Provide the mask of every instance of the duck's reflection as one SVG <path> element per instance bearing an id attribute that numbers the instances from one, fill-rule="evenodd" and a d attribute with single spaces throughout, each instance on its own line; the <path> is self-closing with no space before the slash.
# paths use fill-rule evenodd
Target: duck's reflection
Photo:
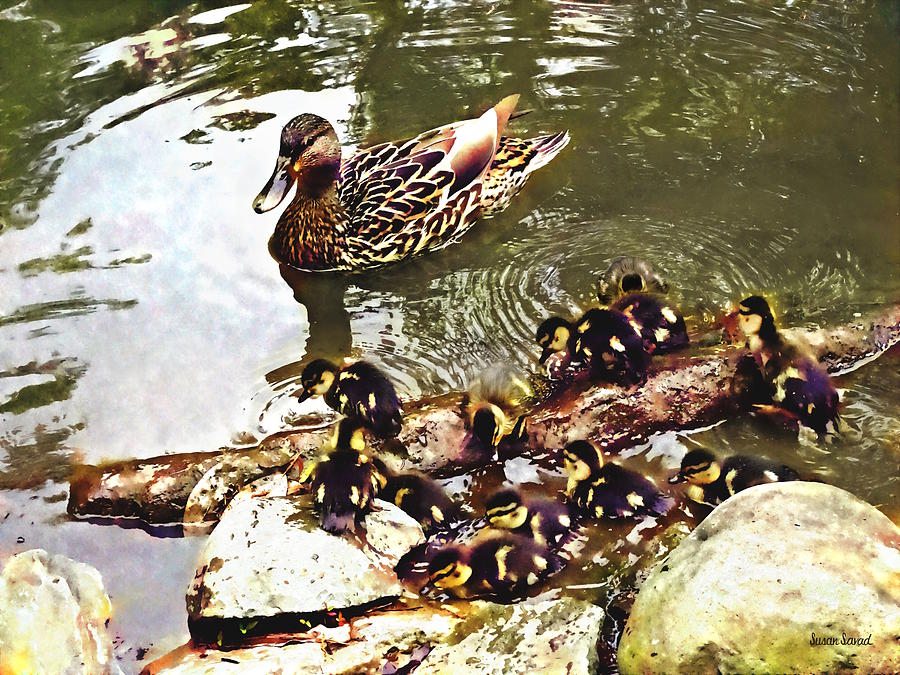
<path id="1" fill-rule="evenodd" d="M 351 278 L 344 273 L 309 273 L 283 264 L 278 267 L 282 277 L 292 290 L 295 300 L 306 308 L 309 331 L 304 355 L 300 360 L 287 363 L 267 373 L 266 378 L 270 384 L 277 385 L 294 379 L 298 379 L 306 363 L 316 358 L 324 358 L 338 362 L 350 354 L 353 342 L 349 312 L 345 306 L 344 298 Z"/>

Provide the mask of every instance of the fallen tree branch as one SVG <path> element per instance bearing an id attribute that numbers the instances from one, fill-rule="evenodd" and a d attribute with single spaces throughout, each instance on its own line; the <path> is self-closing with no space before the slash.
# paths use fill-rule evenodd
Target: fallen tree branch
<path id="1" fill-rule="evenodd" d="M 626 390 L 616 387 L 590 387 L 585 390 L 565 391 L 537 404 L 530 414 L 529 440 L 523 454 L 557 450 L 574 438 L 590 438 L 611 452 L 645 442 L 652 434 L 672 430 L 688 430 L 718 422 L 739 410 L 739 403 L 731 384 L 737 362 L 744 353 L 742 347 L 725 345 L 690 356 L 676 356 L 657 363 L 644 385 Z M 77 466 L 71 480 L 68 511 L 77 517 L 91 516 L 137 518 L 148 523 L 180 523 L 193 489 L 209 471 L 226 471 L 242 484 L 285 467 L 298 453 L 303 461 L 316 455 L 329 436 L 330 429 L 291 431 L 270 436 L 253 448 L 164 456 L 141 460 L 129 460 L 97 466 Z M 431 472 L 463 466 L 473 461 L 460 394 L 451 394 L 408 404 L 400 441 L 405 448 L 403 455 L 388 456 L 388 462 Z M 871 360 L 900 341 L 900 304 L 845 326 L 813 331 L 784 331 L 792 337 L 806 342 L 832 373 L 845 373 Z M 206 514 L 214 519 L 214 508 Z"/>

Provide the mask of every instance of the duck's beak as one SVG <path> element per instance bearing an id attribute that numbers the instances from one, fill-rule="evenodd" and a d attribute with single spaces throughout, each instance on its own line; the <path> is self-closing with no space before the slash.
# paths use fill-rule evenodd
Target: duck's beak
<path id="1" fill-rule="evenodd" d="M 686 481 L 686 477 L 679 472 L 668 479 L 668 484 L 677 484 L 682 483 Z"/>
<path id="2" fill-rule="evenodd" d="M 253 201 L 253 208 L 256 213 L 263 213 L 276 207 L 281 203 L 293 185 L 295 180 L 289 172 L 290 164 L 290 159 L 282 155 L 278 156 L 274 172 L 262 190 Z"/>
<path id="3" fill-rule="evenodd" d="M 312 396 L 312 392 L 308 389 L 304 389 L 296 394 L 297 401 L 301 403 L 306 400 Z"/>
<path id="4" fill-rule="evenodd" d="M 554 351 L 548 348 L 544 348 L 539 359 L 539 363 L 542 364 L 546 361 L 553 352 Z"/>

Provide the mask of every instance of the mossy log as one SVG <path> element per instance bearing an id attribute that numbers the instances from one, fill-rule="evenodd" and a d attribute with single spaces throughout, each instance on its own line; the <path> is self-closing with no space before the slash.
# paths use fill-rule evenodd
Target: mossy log
<path id="1" fill-rule="evenodd" d="M 652 434 L 672 430 L 688 430 L 712 424 L 740 412 L 740 400 L 732 386 L 737 363 L 746 352 L 740 345 L 721 345 L 655 361 L 650 375 L 642 385 L 628 389 L 608 386 L 577 387 L 546 397 L 529 412 L 529 440 L 520 449 L 522 454 L 552 453 L 574 438 L 590 438 L 612 453 L 645 442 Z M 303 461 L 316 455 L 329 436 L 328 428 L 311 431 L 287 431 L 269 437 L 250 449 L 224 448 L 213 452 L 167 455 L 151 458 L 77 467 L 72 475 L 68 510 L 73 516 L 90 517 L 136 518 L 149 524 L 180 523 L 185 519 L 185 507 L 194 512 L 199 483 L 213 504 L 223 505 L 229 495 L 246 483 L 287 466 L 298 455 Z M 462 394 L 450 394 L 406 404 L 405 426 L 399 440 L 404 448 L 402 456 L 385 448 L 387 462 L 434 473 L 444 473 L 485 459 L 474 452 L 462 407 Z M 785 331 L 794 339 L 804 341 L 832 373 L 845 373 L 873 359 L 900 341 L 900 304 L 836 328 L 807 331 Z M 217 508 L 206 505 L 201 516 L 191 515 L 187 521 L 215 520 Z"/>

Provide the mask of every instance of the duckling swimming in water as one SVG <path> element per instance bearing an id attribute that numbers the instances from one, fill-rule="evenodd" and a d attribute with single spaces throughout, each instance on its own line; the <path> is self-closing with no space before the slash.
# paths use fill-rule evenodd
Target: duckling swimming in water
<path id="1" fill-rule="evenodd" d="M 402 409 L 393 384 L 384 372 L 376 366 L 365 361 L 360 361 L 341 367 L 325 359 L 317 359 L 308 364 L 301 375 L 302 388 L 297 400 L 301 402 L 311 397 L 322 396 L 329 407 L 351 418 L 357 419 L 378 437 L 385 439 L 396 437 L 402 428 Z"/>
<path id="2" fill-rule="evenodd" d="M 311 486 L 315 507 L 319 511 L 322 528 L 329 532 L 336 533 L 355 531 L 356 526 L 371 509 L 372 502 L 386 482 L 384 465 L 367 454 L 363 428 L 354 420 L 345 417 L 337 426 L 333 443 L 334 448 L 314 467 Z"/>
<path id="3" fill-rule="evenodd" d="M 501 602 L 513 601 L 560 569 L 563 564 L 559 557 L 530 539 L 514 534 L 500 534 L 466 545 L 453 545 L 443 548 L 429 562 L 429 576 L 430 584 L 457 597 L 470 598 L 489 596 Z"/>
<path id="4" fill-rule="evenodd" d="M 485 370 L 476 377 L 469 387 L 467 397 L 464 401 L 473 435 L 485 446 L 495 450 L 507 436 L 510 441 L 524 441 L 527 437 L 527 425 L 526 418 L 518 414 L 522 409 L 523 404 L 534 395 L 526 379 L 511 368 L 504 366 L 497 366 Z"/>
<path id="5" fill-rule="evenodd" d="M 799 474 L 790 467 L 756 457 L 737 455 L 731 456 L 720 462 L 712 452 L 703 448 L 698 448 L 688 452 L 683 458 L 679 472 L 668 480 L 671 485 L 684 482 L 689 483 L 686 493 L 687 497 L 696 502 L 715 506 L 736 493 L 756 485 L 777 482 L 799 480 Z"/>
<path id="6" fill-rule="evenodd" d="M 421 524 L 426 533 L 446 525 L 457 517 L 460 506 L 450 498 L 440 484 L 425 475 L 415 472 L 388 474 L 384 489 L 380 492 L 379 497 L 396 505 Z"/>
<path id="7" fill-rule="evenodd" d="M 738 315 L 738 326 L 748 340 L 748 346 L 771 392 L 771 398 L 788 414 L 819 434 L 826 434 L 830 422 L 834 427 L 838 419 L 839 396 L 828 374 L 820 364 L 783 338 L 775 327 L 774 316 L 766 300 L 760 296 L 749 296 L 734 310 Z"/>
<path id="8" fill-rule="evenodd" d="M 633 256 L 620 256 L 613 260 L 608 268 L 600 276 L 598 280 L 598 298 L 601 303 L 608 305 L 622 295 L 635 292 L 653 293 L 664 294 L 668 292 L 668 285 L 665 281 L 653 268 L 649 262 Z"/>
<path id="9" fill-rule="evenodd" d="M 566 543 L 573 531 L 573 519 L 569 505 L 548 499 L 525 499 L 519 490 L 512 488 L 506 488 L 497 491 L 489 497 L 485 504 L 485 516 L 489 525 L 495 528 L 504 529 L 530 538 L 540 545 L 555 549 Z"/>
<path id="10" fill-rule="evenodd" d="M 621 311 L 614 309 L 590 309 L 574 324 L 557 317 L 550 317 L 537 328 L 536 341 L 543 349 L 540 359 L 541 364 L 552 354 L 565 349 L 571 362 L 581 362 L 589 364 L 592 377 L 624 386 L 636 384 L 644 379 L 650 362 L 650 357 L 644 345 L 639 326 Z"/>
<path id="11" fill-rule="evenodd" d="M 663 354 L 679 349 L 689 344 L 689 338 L 684 319 L 678 309 L 651 294 L 641 292 L 625 294 L 615 301 L 611 307 L 622 312 L 639 326 L 646 350 L 651 354 Z"/>
<path id="12" fill-rule="evenodd" d="M 564 465 L 568 478 L 566 494 L 570 501 L 580 510 L 590 516 L 611 518 L 638 515 L 664 515 L 672 505 L 672 501 L 661 493 L 649 478 L 614 463 L 604 463 L 601 451 L 588 441 L 580 440 L 571 443 L 564 449 Z"/>

